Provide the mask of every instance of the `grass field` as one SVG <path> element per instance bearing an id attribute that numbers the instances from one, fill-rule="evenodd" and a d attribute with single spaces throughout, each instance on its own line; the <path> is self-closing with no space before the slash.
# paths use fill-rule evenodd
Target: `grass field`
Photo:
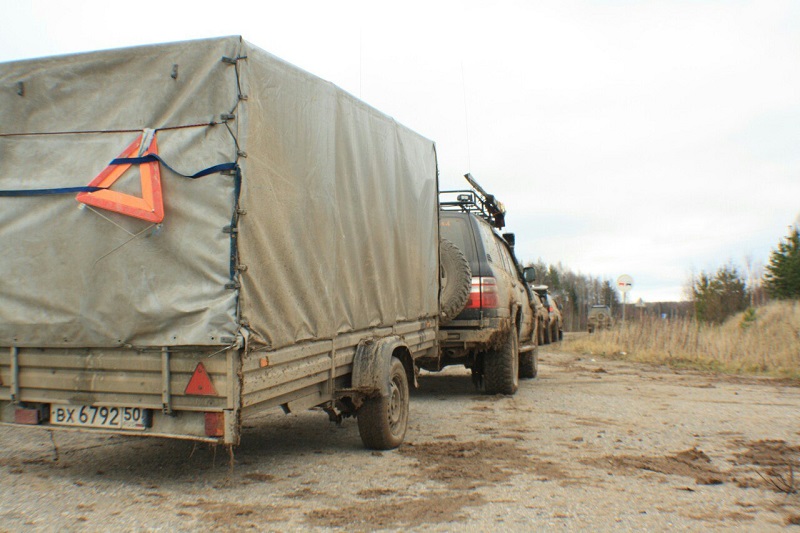
<path id="1" fill-rule="evenodd" d="M 735 315 L 721 325 L 700 324 L 692 319 L 662 319 L 650 317 L 617 325 L 612 329 L 579 336 L 565 342 L 564 349 L 584 353 L 641 361 L 729 373 L 760 374 L 800 379 L 800 302 L 776 302 Z"/>

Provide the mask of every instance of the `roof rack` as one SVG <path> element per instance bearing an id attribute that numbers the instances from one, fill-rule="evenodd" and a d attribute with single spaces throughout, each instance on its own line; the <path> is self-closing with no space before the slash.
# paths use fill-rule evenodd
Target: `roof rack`
<path id="1" fill-rule="evenodd" d="M 440 191 L 440 209 L 448 211 L 457 211 L 474 213 L 483 218 L 497 229 L 502 229 L 505 225 L 505 207 L 492 195 L 486 192 L 474 179 L 468 172 L 464 176 L 473 189 Z"/>

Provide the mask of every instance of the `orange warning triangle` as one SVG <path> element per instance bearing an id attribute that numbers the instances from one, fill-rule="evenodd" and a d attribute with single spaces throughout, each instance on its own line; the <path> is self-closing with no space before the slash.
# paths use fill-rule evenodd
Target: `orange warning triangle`
<path id="1" fill-rule="evenodd" d="M 202 362 L 199 362 L 185 389 L 184 394 L 189 395 L 218 395 L 218 394 Z"/>
<path id="2" fill-rule="evenodd" d="M 158 161 L 143 163 L 139 165 L 141 180 L 142 198 L 106 189 L 100 191 L 79 193 L 76 198 L 79 202 L 96 207 L 159 224 L 164 218 L 163 200 L 161 190 L 160 170 Z M 116 181 L 132 166 L 128 164 L 109 165 L 87 185 L 91 187 L 109 187 Z M 137 157 L 144 135 L 142 135 L 127 147 L 117 158 L 124 158 Z M 154 134 L 152 140 L 143 155 L 158 154 L 156 139 Z"/>

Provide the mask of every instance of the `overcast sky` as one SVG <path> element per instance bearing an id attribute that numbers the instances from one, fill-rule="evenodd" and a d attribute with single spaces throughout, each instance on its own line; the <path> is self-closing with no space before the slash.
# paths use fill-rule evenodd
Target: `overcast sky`
<path id="1" fill-rule="evenodd" d="M 730 260 L 743 267 L 747 258 L 762 265 L 800 214 L 800 1 L 782 1 L 468 1 L 333 1 L 186 2 L 38 1 L 0 0 L 0 61 L 143 44 L 238 34 L 253 44 L 342 87 L 437 143 L 442 189 L 464 187 L 463 173 L 469 172 L 508 207 L 508 230 L 517 232 L 517 253 L 522 261 L 541 259 L 613 281 L 624 272 L 635 279 L 631 300 L 678 300 L 692 272 L 713 270 Z"/>

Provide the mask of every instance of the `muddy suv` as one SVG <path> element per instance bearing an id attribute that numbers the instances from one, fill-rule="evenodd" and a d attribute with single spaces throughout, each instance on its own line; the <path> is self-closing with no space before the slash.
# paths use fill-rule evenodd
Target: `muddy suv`
<path id="1" fill-rule="evenodd" d="M 613 320 L 609 306 L 603 305 L 592 305 L 588 313 L 588 331 L 590 334 L 597 330 L 606 329 L 610 328 L 613 324 Z"/>
<path id="2" fill-rule="evenodd" d="M 563 337 L 563 318 L 560 303 L 549 293 L 548 286 L 544 285 L 534 285 L 532 289 L 543 305 L 545 313 L 547 314 L 546 323 L 546 327 L 543 335 L 539 336 L 543 338 L 543 344 L 560 341 Z"/>
<path id="3" fill-rule="evenodd" d="M 532 294 L 524 277 L 533 278 L 533 269 L 522 269 L 513 254 L 513 234 L 501 235 L 497 230 L 502 223 L 502 217 L 492 215 L 494 208 L 499 215 L 503 208 L 494 203 L 491 209 L 485 205 L 494 199 L 475 191 L 450 191 L 459 194 L 454 202 L 440 201 L 440 237 L 463 254 L 470 276 L 467 301 L 448 316 L 444 316 L 440 328 L 441 355 L 437 360 L 417 360 L 422 368 L 435 371 L 452 364 L 461 364 L 471 369 L 476 382 L 483 383 L 487 393 L 515 394 L 520 378 L 534 378 L 538 370 L 538 358 Z"/>
<path id="4" fill-rule="evenodd" d="M 549 343 L 549 338 L 547 334 L 549 330 L 550 320 L 549 312 L 536 292 L 532 290 L 534 313 L 536 322 L 537 344 L 541 346 Z"/>

